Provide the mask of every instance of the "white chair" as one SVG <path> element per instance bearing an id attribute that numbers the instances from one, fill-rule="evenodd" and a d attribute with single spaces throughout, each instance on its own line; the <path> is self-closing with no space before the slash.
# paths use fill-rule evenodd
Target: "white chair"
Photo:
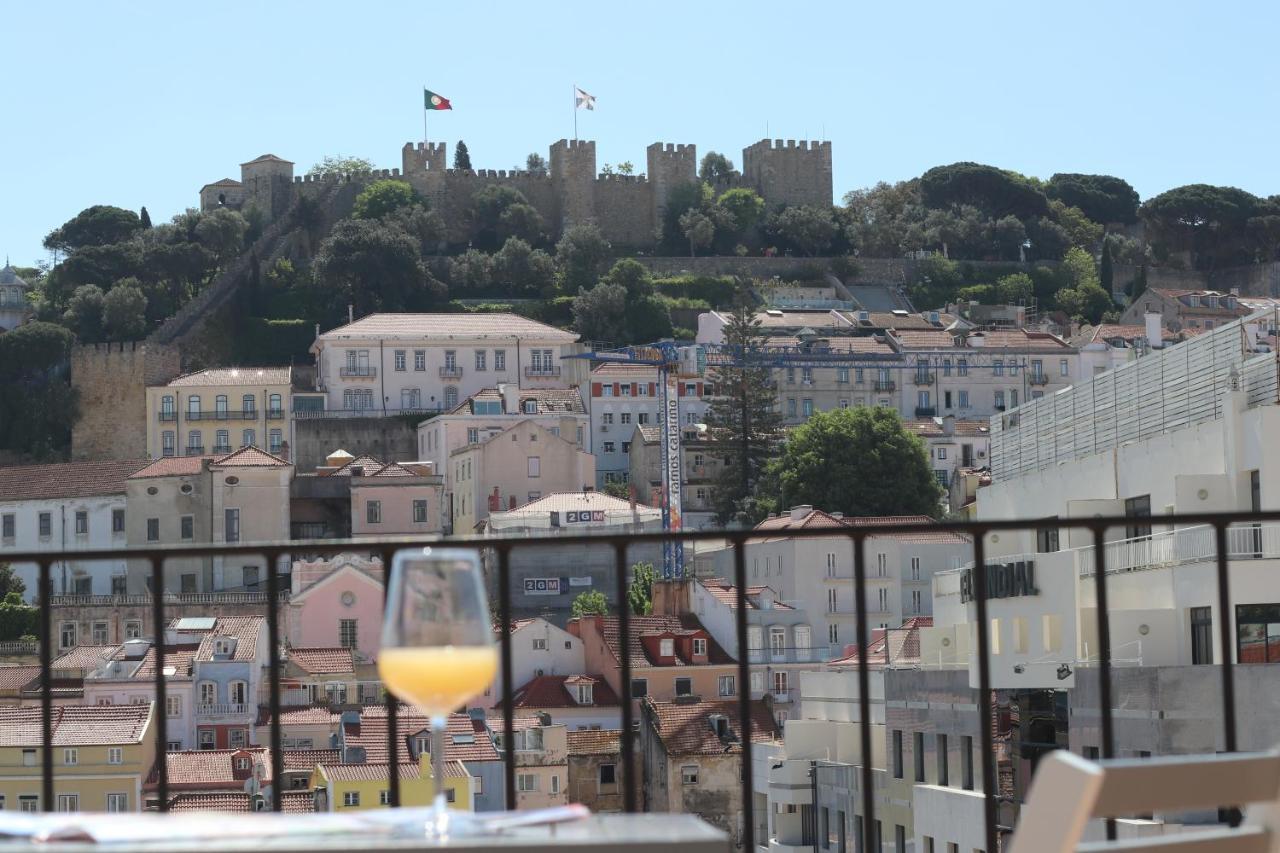
<path id="1" fill-rule="evenodd" d="M 1010 853 L 1065 853 L 1079 851 L 1143 851 L 1147 853 L 1280 853 L 1280 752 L 1176 756 L 1091 762 L 1062 749 L 1045 756 L 1039 764 L 1010 847 Z M 1177 833 L 1112 841 L 1079 843 L 1090 819 L 1220 808 L 1226 806 L 1247 807 L 1241 827 L 1208 826 L 1202 830 L 1192 825 Z"/>

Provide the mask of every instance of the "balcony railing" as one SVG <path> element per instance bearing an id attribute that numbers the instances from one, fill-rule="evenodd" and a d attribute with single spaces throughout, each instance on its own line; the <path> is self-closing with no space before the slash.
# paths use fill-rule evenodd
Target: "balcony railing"
<path id="1" fill-rule="evenodd" d="M 440 544 L 489 551 L 493 572 L 501 665 L 498 684 L 502 743 L 515 741 L 512 557 L 527 548 L 595 546 L 615 554 L 609 594 L 616 602 L 629 600 L 629 549 L 668 541 L 727 543 L 738 603 L 731 616 L 741 648 L 748 643 L 748 542 L 760 534 L 750 529 L 599 534 L 563 532 L 555 534 L 475 540 L 416 536 L 340 540 L 202 544 L 61 551 L 5 551 L 6 561 L 36 565 L 37 614 L 41 676 L 38 681 L 39 733 L 35 735 L 41 809 L 55 810 L 57 777 L 68 772 L 54 761 L 60 753 L 54 738 L 55 685 L 53 657 L 58 628 L 50 595 L 56 566 L 73 553 L 76 560 L 129 560 L 150 567 L 151 583 L 161 586 L 168 560 L 215 556 L 231 561 L 265 557 L 266 711 L 271 721 L 256 730 L 271 766 L 269 778 L 284 778 L 282 709 L 285 705 L 283 640 L 281 556 L 296 553 L 334 555 L 346 552 L 376 553 L 386 566 L 400 549 Z M 1252 600 L 1255 590 L 1239 588 L 1227 560 L 1280 555 L 1280 510 L 1267 512 L 1167 515 L 1149 521 L 1177 526 L 1173 534 L 1155 534 L 1143 545 L 1103 542 L 1104 531 L 1134 523 L 1123 516 L 1055 519 L 1054 527 L 1097 535 L 1100 566 L 1084 584 L 1093 585 L 1096 635 L 1089 648 L 1089 665 L 1103 694 L 1089 711 L 1102 758 L 1116 755 L 1116 710 L 1109 691 L 1114 661 L 1110 626 L 1115 610 L 1105 595 L 1114 571 L 1151 565 L 1161 553 L 1185 560 L 1217 560 L 1218 572 L 1204 572 L 1205 601 Z M 1044 518 L 1021 520 L 857 525 L 846 528 L 798 527 L 785 533 L 793 539 L 845 537 L 853 556 L 853 575 L 838 589 L 841 612 L 851 613 L 829 655 L 852 643 L 868 649 L 879 606 L 876 584 L 867 540 L 877 536 L 948 532 L 965 535 L 976 565 L 987 565 L 987 543 L 1019 531 L 1029 533 L 1045 527 Z M 974 758 L 957 776 L 971 777 L 982 801 L 984 850 L 1001 850 L 1001 820 L 1006 787 L 997 784 L 1010 760 L 1008 742 L 998 741 L 996 667 L 1007 661 L 994 654 L 990 631 L 976 630 L 971 645 L 972 689 L 961 701 L 971 703 L 976 719 L 970 732 Z M 1221 727 L 1221 749 L 1238 750 L 1237 673 L 1231 622 L 1215 620 L 1226 654 L 1215 653 L 1212 671 L 1221 675 L 1221 706 L 1207 716 Z M 885 818 L 884 771 L 867 762 L 831 768 L 848 774 L 868 836 L 863 849 L 873 849 L 876 818 Z M 632 618 L 629 607 L 614 610 L 621 647 L 618 662 L 620 730 L 633 731 L 640 720 L 632 696 Z M 849 709 L 862 755 L 871 755 L 875 724 L 869 655 L 864 655 L 851 667 L 861 686 Z M 751 737 L 732 745 L 740 757 L 738 802 L 743 826 L 757 827 L 753 750 Z M 635 812 L 640 805 L 637 771 L 641 757 L 634 738 L 620 739 L 618 762 L 622 809 Z M 744 653 L 732 663 L 739 695 L 734 715 L 739 733 L 751 714 L 752 653 Z M 969 576 L 971 625 L 992 625 L 989 592 L 986 571 Z M 166 646 L 153 645 L 153 693 L 157 707 L 167 707 Z M 198 703 L 196 717 L 257 715 L 257 703 Z M 387 750 L 396 755 L 410 733 L 402 730 L 395 697 L 387 695 Z M 517 756 L 506 751 L 502 778 L 505 803 L 517 804 Z M 168 810 L 171 788 L 165 761 L 155 765 L 154 798 L 162 812 Z M 159 713 L 149 731 L 159 755 L 166 754 L 171 721 Z M 389 804 L 401 803 L 400 765 L 390 762 L 386 787 Z M 151 598 L 152 624 L 167 625 L 168 595 Z M 774 694 L 772 680 L 764 681 L 765 694 L 780 701 Z"/>
<path id="2" fill-rule="evenodd" d="M 284 419 L 286 415 L 285 410 L 281 408 L 275 408 L 277 409 L 268 408 L 266 415 L 267 419 L 274 420 Z"/>
<path id="3" fill-rule="evenodd" d="M 163 410 L 159 412 L 158 417 L 160 422 L 175 422 L 177 419 L 177 415 L 176 411 L 165 411 Z"/>
<path id="4" fill-rule="evenodd" d="M 462 368 L 458 366 L 443 366 L 439 368 L 439 377 L 443 379 L 460 379 L 463 374 Z"/>
<path id="5" fill-rule="evenodd" d="M 1033 386 L 1046 386 L 1049 382 L 1049 378 L 1047 374 L 1033 372 L 1029 379 L 1029 383 Z"/>
<path id="6" fill-rule="evenodd" d="M 187 422 L 210 421 L 224 421 L 257 420 L 259 416 L 257 408 L 251 409 L 239 409 L 235 410 L 229 409 L 202 410 L 198 411 L 188 410 L 184 412 L 184 417 Z"/>
<path id="7" fill-rule="evenodd" d="M 1208 525 L 1198 525 L 1140 537 L 1109 542 L 1104 545 L 1106 571 L 1110 573 L 1136 571 L 1215 560 L 1216 556 L 1214 528 Z M 1227 558 L 1232 559 L 1280 559 L 1280 525 L 1273 524 L 1231 527 L 1226 532 Z M 1092 575 L 1096 565 L 1096 547 L 1086 546 L 1074 550 L 1078 557 L 1079 571 L 1082 576 Z"/>
<path id="8" fill-rule="evenodd" d="M 936 408 L 931 406 L 917 406 L 914 411 L 916 417 L 934 417 L 936 414 Z"/>
<path id="9" fill-rule="evenodd" d="M 934 384 L 936 380 L 933 374 L 926 374 L 916 373 L 913 377 L 913 383 L 917 386 L 929 386 Z"/>
<path id="10" fill-rule="evenodd" d="M 878 379 L 873 382 L 873 390 L 877 392 L 885 392 L 894 391 L 896 388 L 896 382 L 893 380 L 888 380 Z"/>
<path id="11" fill-rule="evenodd" d="M 524 376 L 531 378 L 548 377 L 552 378 L 561 376 L 561 368 L 558 366 L 526 366 L 524 369 Z"/>
<path id="12" fill-rule="evenodd" d="M 374 378 L 377 374 L 377 368 L 372 366 L 344 366 L 339 369 L 339 376 L 342 378 Z"/>
<path id="13" fill-rule="evenodd" d="M 205 449 L 203 445 L 192 445 L 188 444 L 185 449 L 185 455 L 190 456 L 196 456 L 205 454 Z"/>

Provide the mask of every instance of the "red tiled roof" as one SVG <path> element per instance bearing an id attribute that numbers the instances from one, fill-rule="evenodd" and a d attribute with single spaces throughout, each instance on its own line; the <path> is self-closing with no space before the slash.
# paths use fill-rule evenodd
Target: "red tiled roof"
<path id="1" fill-rule="evenodd" d="M 568 389 L 517 389 L 516 397 L 520 404 L 519 409 L 505 414 L 526 414 L 523 410 L 523 402 L 529 400 L 535 401 L 538 414 L 561 413 L 584 413 L 585 409 L 578 388 Z M 450 414 L 472 414 L 474 411 L 472 403 L 478 401 L 504 403 L 504 398 L 497 388 L 487 388 L 479 391 L 460 403 Z"/>
<path id="2" fill-rule="evenodd" d="M 260 449 L 250 446 L 222 455 L 174 456 L 160 458 L 133 474 L 127 479 L 141 479 L 172 476 L 191 476 L 201 473 L 206 461 L 215 468 L 272 467 L 290 466 L 290 462 Z"/>
<path id="3" fill-rule="evenodd" d="M 329 473 L 325 476 L 351 476 L 354 467 L 359 467 L 365 475 L 380 470 L 385 467 L 385 463 L 368 454 L 363 454 L 352 459 L 336 470 Z"/>
<path id="4" fill-rule="evenodd" d="M 785 510 L 779 515 L 764 519 L 753 528 L 758 531 L 767 531 L 823 528 L 842 529 L 848 526 L 843 519 L 835 517 L 824 511 L 814 509 L 797 520 L 792 518 L 791 514 Z"/>
<path id="5" fill-rule="evenodd" d="M 647 724 L 656 723 L 656 732 L 669 756 L 717 755 L 740 752 L 742 729 L 738 714 L 739 700 L 705 701 L 694 703 L 659 702 L 647 697 L 643 701 Z M 762 701 L 751 701 L 750 734 L 752 742 L 773 740 L 779 736 L 778 727 L 768 708 Z M 730 737 L 722 741 L 711 726 L 709 717 L 719 713 L 727 718 Z"/>
<path id="6" fill-rule="evenodd" d="M 956 346 L 955 338 L 951 333 L 944 330 L 903 330 L 893 332 L 893 337 L 901 344 L 902 348 L 913 349 L 919 348 L 924 349 L 949 348 Z"/>
<path id="7" fill-rule="evenodd" d="M 241 661 L 253 661 L 256 657 L 258 635 L 265 628 L 266 618 L 261 616 L 221 616 L 216 618 L 214 627 L 206 631 L 181 631 L 178 636 L 200 637 L 199 645 L 195 655 L 197 661 L 214 661 L 215 640 L 220 637 L 231 637 L 236 639 L 234 650 L 230 660 Z M 176 630 L 180 620 L 174 619 L 170 627 Z"/>
<path id="8" fill-rule="evenodd" d="M 584 730 L 570 731 L 566 733 L 568 747 L 567 752 L 572 755 L 607 754 L 620 752 L 620 738 L 621 732 L 617 730 Z"/>
<path id="9" fill-rule="evenodd" d="M 76 645 L 55 659 L 52 664 L 54 669 L 94 669 L 103 662 L 111 658 L 121 646 L 115 645 Z"/>
<path id="10" fill-rule="evenodd" d="M 815 508 L 798 520 L 793 520 L 789 512 L 763 520 L 754 529 L 760 531 L 773 531 L 784 533 L 788 530 L 822 528 L 835 529 L 876 525 L 934 524 L 934 520 L 926 516 L 847 517 L 838 518 Z M 878 531 L 869 535 L 873 537 L 888 537 L 902 542 L 967 544 L 969 540 L 958 534 L 942 531 L 896 532 Z M 758 539 L 752 541 L 776 541 L 784 536 L 774 536 L 764 540 Z"/>
<path id="11" fill-rule="evenodd" d="M 138 743 L 145 734 L 151 711 L 151 704 L 134 705 L 66 705 L 53 707 L 53 741 L 54 746 L 107 745 Z M 41 745 L 41 709 L 37 707 L 0 708 L 0 747 L 28 747 Z"/>
<path id="12" fill-rule="evenodd" d="M 709 579 L 698 581 L 712 596 L 732 609 L 736 609 L 738 603 L 736 586 L 725 581 L 716 579 Z M 762 586 L 751 586 L 747 588 L 747 599 L 748 609 L 759 609 L 759 603 L 754 599 L 767 589 L 774 593 L 775 599 L 772 608 L 780 610 L 790 610 L 794 608 L 777 600 L 777 592 L 770 587 Z"/>
<path id="13" fill-rule="evenodd" d="M 281 709 L 280 718 L 281 726 L 300 725 L 335 725 L 340 721 L 341 715 L 328 709 L 326 705 L 306 705 L 302 706 L 286 707 Z M 271 717 L 269 709 L 263 705 L 260 709 L 259 718 L 259 725 L 265 726 L 270 725 Z"/>
<path id="14" fill-rule="evenodd" d="M 233 790 L 243 790 L 245 781 L 251 773 L 234 770 L 233 757 L 243 753 L 262 764 L 263 770 L 262 779 L 269 781 L 271 777 L 271 765 L 270 752 L 266 747 L 251 747 L 240 749 L 180 751 L 166 753 L 168 783 L 171 789 L 206 790 L 228 789 Z M 157 783 L 157 772 L 153 767 L 145 787 L 154 788 Z"/>
<path id="15" fill-rule="evenodd" d="M 473 721 L 467 714 L 451 714 L 448 720 L 446 742 L 446 758 L 464 761 L 496 761 L 500 758 L 494 746 L 484 721 Z M 385 706 L 370 706 L 362 709 L 360 724 L 343 724 L 342 728 L 346 746 L 364 747 L 367 762 L 386 762 L 388 757 L 387 742 L 387 719 Z M 412 709 L 400 708 L 398 714 L 398 731 L 400 738 L 397 748 L 397 760 L 401 762 L 412 761 L 408 743 L 417 733 L 429 728 L 429 718 Z M 469 735 L 472 743 L 459 743 L 454 738 Z"/>
<path id="16" fill-rule="evenodd" d="M 878 636 L 867 646 L 867 659 L 868 667 L 879 668 L 920 664 L 920 628 L 931 627 L 933 623 L 932 617 L 921 616 L 908 619 L 900 628 L 887 631 L 877 630 Z M 828 665 L 840 668 L 858 665 L 861 658 L 860 652 L 857 646 L 852 646 L 844 657 L 831 660 Z"/>
<path id="17" fill-rule="evenodd" d="M 657 373 L 657 365 L 626 363 L 628 362 L 602 362 L 592 368 L 591 374 L 595 376 L 599 374 L 633 375 L 648 375 L 656 379 Z"/>
<path id="18" fill-rule="evenodd" d="M 331 764 L 341 762 L 341 751 L 337 749 L 314 749 L 310 750 L 294 749 L 286 749 L 282 751 L 283 764 L 285 771 L 302 770 L 312 770 L 320 764 Z"/>
<path id="19" fill-rule="evenodd" d="M 923 437 L 935 438 L 946 436 L 940 418 L 925 418 L 916 420 L 909 420 L 902 422 L 905 428 Z M 990 425 L 988 421 L 957 420 L 953 421 L 954 435 L 959 436 L 978 436 L 989 435 Z"/>
<path id="20" fill-rule="evenodd" d="M 734 659 L 721 647 L 693 614 L 686 614 L 679 616 L 633 616 L 629 621 L 631 633 L 628 644 L 632 667 L 679 666 L 699 666 L 682 659 L 677 652 L 674 664 L 660 664 L 649 657 L 642 638 L 659 634 L 686 635 L 697 632 L 706 638 L 708 646 L 708 665 L 718 665 L 734 663 Z M 621 649 L 619 624 L 616 616 L 584 617 L 590 619 L 599 619 L 603 624 L 603 633 L 606 643 L 615 657 L 621 661 Z"/>
<path id="21" fill-rule="evenodd" d="M 167 387 L 185 387 L 231 385 L 243 384 L 256 386 L 290 384 L 291 380 L 291 367 L 233 367 L 211 368 L 179 376 L 167 383 Z"/>
<path id="22" fill-rule="evenodd" d="M 1025 329 L 995 329 L 972 333 L 970 337 L 980 333 L 985 339 L 984 349 L 1005 349 L 1070 350 L 1070 345 L 1052 333 L 1030 331 Z"/>
<path id="23" fill-rule="evenodd" d="M 381 781 L 389 778 L 389 764 L 385 762 L 353 764 L 332 763 L 323 765 L 323 771 L 331 781 Z M 461 760 L 451 759 L 445 762 L 444 774 L 446 778 L 466 778 L 470 776 Z M 415 779 L 420 777 L 421 768 L 418 762 L 400 762 L 398 767 L 400 779 Z"/>
<path id="24" fill-rule="evenodd" d="M 191 678 L 193 661 L 198 649 L 198 644 L 165 646 L 165 669 L 173 668 L 174 674 L 169 679 Z M 153 645 L 146 653 L 139 666 L 130 677 L 137 680 L 149 680 L 155 677 L 156 650 Z M 112 657 L 113 660 L 124 660 L 125 647 L 121 646 Z"/>
<path id="25" fill-rule="evenodd" d="M 174 812 L 211 811 L 252 812 L 251 796 L 244 792 L 219 791 L 215 792 L 198 792 L 192 791 L 178 794 L 170 800 L 169 810 Z M 281 791 L 281 804 L 283 813 L 314 813 L 314 795 L 308 790 Z"/>
<path id="26" fill-rule="evenodd" d="M 0 502 L 85 497 L 120 494 L 125 494 L 125 480 L 148 464 L 145 460 L 113 461 L 88 461 L 24 466 L 0 467 Z"/>
<path id="27" fill-rule="evenodd" d="M 618 698 L 601 676 L 578 676 L 543 675 L 538 676 L 515 690 L 513 697 L 513 707 L 523 709 L 567 708 L 588 707 L 615 707 L 619 705 Z M 593 702 L 589 705 L 581 705 L 575 700 L 576 692 L 571 693 L 571 685 L 592 683 Z M 492 707 L 500 707 L 500 701 Z"/>
<path id="28" fill-rule="evenodd" d="M 462 339 L 483 338 L 498 338 L 511 341 L 517 337 L 538 342 L 568 343 L 578 340 L 578 335 L 511 313 L 382 313 L 373 314 L 323 333 L 320 340 L 340 338 L 428 338 L 441 339 L 450 337 Z"/>
<path id="29" fill-rule="evenodd" d="M 346 673 L 354 672 L 354 660 L 350 648 L 327 647 L 325 648 L 291 648 L 288 652 L 289 661 L 305 671 L 313 674 Z"/>
<path id="30" fill-rule="evenodd" d="M 40 666 L 15 665 L 0 666 L 0 690 L 7 691 L 19 691 L 31 681 L 40 676 Z"/>
<path id="31" fill-rule="evenodd" d="M 837 353 L 855 353 L 864 354 L 869 353 L 891 355 L 895 351 L 880 337 L 869 335 L 834 337 L 822 339 L 826 345 L 827 351 Z M 771 347 L 794 347 L 799 346 L 800 342 L 798 338 L 785 336 L 774 336 L 764 340 L 763 345 Z"/>
<path id="32" fill-rule="evenodd" d="M 292 464 L 285 459 L 253 446 L 248 446 L 217 458 L 213 461 L 213 467 L 219 468 L 234 467 L 287 467 Z"/>

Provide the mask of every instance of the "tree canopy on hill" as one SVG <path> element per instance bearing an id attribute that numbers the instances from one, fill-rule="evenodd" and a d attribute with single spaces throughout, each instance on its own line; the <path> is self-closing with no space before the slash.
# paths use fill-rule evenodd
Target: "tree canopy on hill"
<path id="1" fill-rule="evenodd" d="M 1172 189 L 1150 199 L 1141 207 L 1141 216 L 1151 232 L 1149 238 L 1160 254 L 1185 251 L 1190 253 L 1195 268 L 1210 270 L 1226 266 L 1273 260 L 1275 249 L 1268 218 L 1280 215 L 1280 197 L 1263 199 L 1238 188 L 1193 184 Z"/>
<path id="2" fill-rule="evenodd" d="M 1139 204 L 1139 195 L 1129 183 L 1120 178 L 1106 175 L 1055 173 L 1046 185 L 1046 192 L 1049 198 L 1059 200 L 1065 204 L 1079 209 L 1093 222 L 1102 224 L 1115 223 L 1129 224 L 1136 221 Z"/>
<path id="3" fill-rule="evenodd" d="M 944 208 L 955 205 L 971 205 L 989 217 L 996 218 L 1012 215 L 1022 219 L 1046 215 L 1049 211 L 1047 197 L 1032 181 L 1018 173 L 972 162 L 962 162 L 930 169 L 920 177 L 920 187 L 923 200 L 929 207 Z"/>

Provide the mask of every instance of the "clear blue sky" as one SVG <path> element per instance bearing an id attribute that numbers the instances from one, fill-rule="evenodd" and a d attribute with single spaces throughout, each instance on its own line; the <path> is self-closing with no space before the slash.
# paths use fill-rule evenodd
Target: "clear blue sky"
<path id="1" fill-rule="evenodd" d="M 571 85 L 575 82 L 598 97 L 598 111 L 580 114 L 580 137 L 598 140 L 598 164 L 631 160 L 642 170 L 647 143 L 689 142 L 726 153 L 740 166 L 742 147 L 765 136 L 832 140 L 837 200 L 848 189 L 912 177 L 937 164 L 970 159 L 1045 177 L 1057 171 L 1110 173 L 1127 178 L 1144 198 L 1191 181 L 1230 184 L 1264 196 L 1278 192 L 1275 40 L 1280 8 L 1263 2 L 833 3 L 512 3 L 62 2 L 7 3 L 0 17 L 4 62 L 0 91 L 4 146 L 0 249 L 22 265 L 47 257 L 40 239 L 88 204 L 146 205 L 157 222 L 195 203 L 201 184 L 240 173 L 237 164 L 267 151 L 295 161 L 299 173 L 326 154 L 364 155 L 381 167 L 399 167 L 401 145 L 422 136 L 422 85 L 451 98 L 456 109 L 432 116 L 431 137 L 450 144 L 465 138 L 477 168 L 512 168 L 572 131 Z"/>

